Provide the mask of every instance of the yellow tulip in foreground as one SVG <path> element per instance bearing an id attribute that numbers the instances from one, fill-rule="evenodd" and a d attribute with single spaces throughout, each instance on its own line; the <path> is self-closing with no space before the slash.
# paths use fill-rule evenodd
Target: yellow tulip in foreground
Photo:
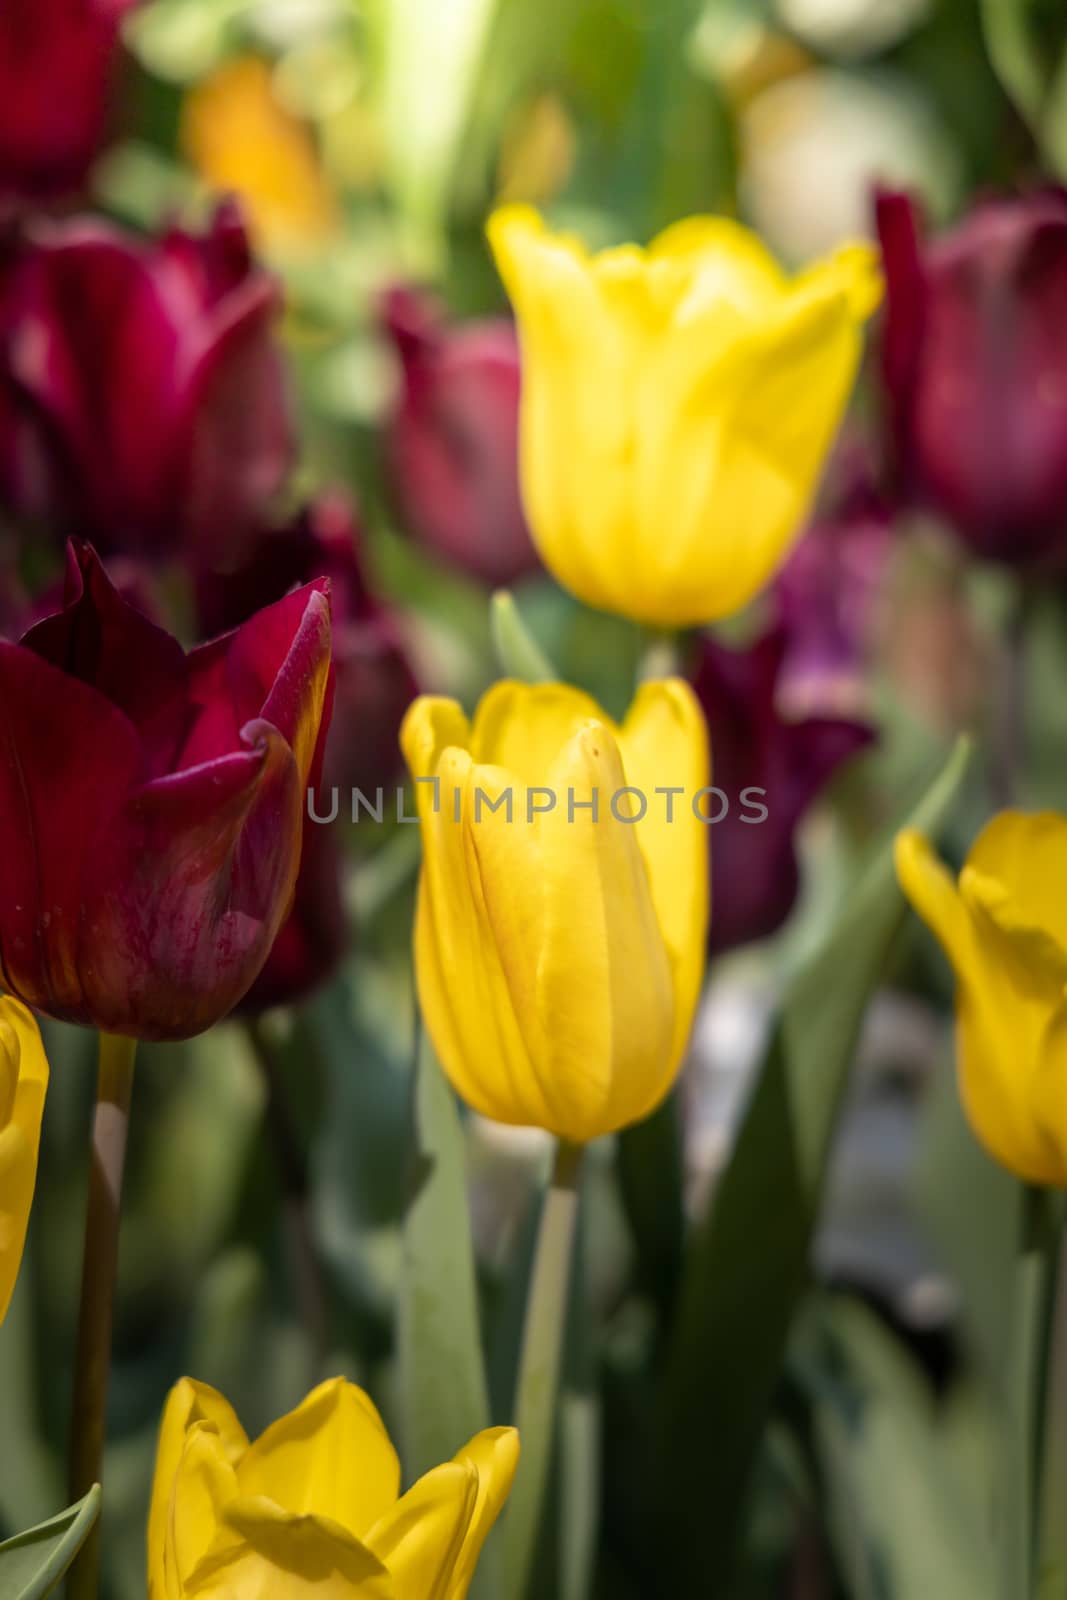
<path id="1" fill-rule="evenodd" d="M 561 684 L 498 683 L 483 697 L 471 725 L 455 701 L 423 696 L 408 711 L 400 739 L 416 786 L 424 855 L 414 936 L 420 1009 L 439 1058 L 458 1093 L 477 1110 L 500 1122 L 537 1125 L 577 1144 L 642 1119 L 668 1092 L 686 1044 L 703 969 L 707 913 L 707 824 L 698 817 L 693 798 L 710 782 L 705 722 L 691 689 L 679 679 L 644 684 L 620 727 L 588 695 Z"/>
<path id="2" fill-rule="evenodd" d="M 897 871 L 905 894 L 942 943 L 957 976 L 958 1068 L 962 1101 L 975 1134 L 997 1160 L 1023 1178 L 1038 1184 L 1067 1186 L 1067 916 L 1063 888 L 1067 862 L 1067 819 L 1055 813 L 1028 815 L 1012 811 L 999 814 L 979 835 L 956 884 L 922 835 L 910 830 L 897 838 Z"/>
<path id="3" fill-rule="evenodd" d="M 37 1025 L 29 1009 L 11 997 L 0 997 L 0 1323 L 6 1314 L 19 1269 L 36 1179 L 41 1123 L 48 1081 L 49 1069 Z"/>
<path id="4" fill-rule="evenodd" d="M 521 475 L 526 512 L 542 559 L 557 579 L 586 603 L 652 624 L 679 626 L 722 618 L 740 609 L 771 579 L 806 518 L 827 453 L 848 399 L 861 353 L 862 325 L 881 296 L 874 252 L 867 244 L 851 244 L 790 279 L 751 232 L 726 218 L 695 217 L 665 230 L 645 251 L 629 245 L 592 256 L 571 236 L 553 234 L 530 208 L 514 206 L 497 211 L 489 222 L 489 240 L 517 315 L 522 347 Z"/>
<path id="5" fill-rule="evenodd" d="M 148 1529 L 148 1600 L 385 1600 L 464 1600 L 485 1538 L 510 1491 L 519 1452 L 516 1431 L 502 1427 L 480 1433 L 450 1462 L 431 1470 L 401 1497 L 399 1461 L 376 1408 L 362 1390 L 338 1377 L 319 1386 L 295 1409 L 250 1443 L 231 1407 L 215 1389 L 185 1378 L 170 1392 L 162 1421 Z"/>

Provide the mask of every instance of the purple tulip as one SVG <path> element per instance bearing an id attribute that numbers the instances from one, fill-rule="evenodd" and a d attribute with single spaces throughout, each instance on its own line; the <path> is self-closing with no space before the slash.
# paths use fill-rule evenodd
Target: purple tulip
<path id="1" fill-rule="evenodd" d="M 982 557 L 1044 570 L 1067 567 L 1067 224 L 1067 193 L 1046 191 L 1027 198 L 981 203 L 956 227 L 927 244 L 915 204 L 905 195 L 885 192 L 877 198 L 877 218 L 888 284 L 882 358 L 903 491 L 913 500 L 942 514 Z"/>
<path id="2" fill-rule="evenodd" d="M 305 794 L 328 719 L 330 679 L 330 608 L 327 582 L 314 582 L 251 618 L 243 627 L 190 653 L 119 597 L 92 548 L 70 544 L 67 591 L 63 609 L 33 626 L 17 644 L 0 641 L 0 825 L 6 845 L 0 860 L 0 981 L 5 989 L 49 1015 L 139 1038 L 178 1039 L 201 1032 L 230 1011 L 256 979 L 290 907 L 299 866 Z"/>
<path id="3" fill-rule="evenodd" d="M 223 205 L 206 235 L 173 230 L 154 243 L 140 241 L 101 221 L 79 219 L 37 226 L 0 277 L 0 473 L 11 509 L 91 539 L 102 551 L 161 557 L 182 549 L 221 560 L 239 555 L 288 472 L 293 444 L 283 366 L 270 332 L 278 306 L 277 286 L 251 262 L 245 231 L 234 208 Z"/>
<path id="4" fill-rule="evenodd" d="M 385 453 L 390 488 L 406 530 L 424 546 L 473 577 L 494 586 L 508 585 L 539 566 L 521 505 L 518 477 L 519 352 L 513 324 L 502 318 L 449 326 L 432 300 L 411 290 L 395 289 L 386 297 L 383 320 L 401 361 L 401 384 L 398 402 L 386 428 Z"/>
<path id="5" fill-rule="evenodd" d="M 0 198 L 42 196 L 79 187 L 103 139 L 117 51 L 119 24 L 135 0 L 4 0 L 0 10 Z"/>
<path id="6" fill-rule="evenodd" d="M 782 926 L 795 901 L 800 883 L 794 836 L 798 823 L 838 766 L 874 738 L 868 725 L 825 716 L 787 722 L 779 711 L 778 694 L 787 634 L 776 625 L 745 650 L 731 650 L 705 636 L 700 640 L 700 657 L 692 680 L 709 724 L 714 785 L 729 801 L 728 813 L 712 827 L 710 949 L 718 953 L 769 935 Z M 767 810 L 764 820 L 744 820 L 757 816 L 760 805 Z"/>

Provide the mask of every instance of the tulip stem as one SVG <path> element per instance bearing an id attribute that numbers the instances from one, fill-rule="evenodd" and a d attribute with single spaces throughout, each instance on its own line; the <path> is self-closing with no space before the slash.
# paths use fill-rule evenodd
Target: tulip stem
<path id="1" fill-rule="evenodd" d="M 111 1359 L 113 1308 L 117 1270 L 121 1204 L 136 1045 L 135 1039 L 100 1033 L 97 1095 L 93 1117 L 82 1279 L 75 1366 L 70 1459 L 70 1501 L 80 1500 L 102 1476 L 107 1393 Z M 99 1517 L 70 1571 L 67 1582 L 67 1600 L 94 1600 L 98 1588 L 100 1521 Z"/>
<path id="2" fill-rule="evenodd" d="M 329 1331 L 328 1297 L 309 1212 L 310 1178 L 282 1065 L 262 1024 L 257 1020 L 248 1022 L 248 1036 L 261 1071 L 266 1097 L 266 1115 L 282 1192 L 282 1219 L 289 1273 L 300 1319 L 308 1339 L 311 1384 L 317 1381 L 327 1351 Z"/>
<path id="3" fill-rule="evenodd" d="M 521 1460 L 504 1527 L 504 1594 L 511 1600 L 521 1600 L 528 1588 L 554 1441 L 561 1356 L 578 1202 L 578 1179 L 583 1149 L 561 1141 L 557 1147 L 551 1182 L 544 1200 L 526 1309 L 514 1412 L 520 1438 Z"/>

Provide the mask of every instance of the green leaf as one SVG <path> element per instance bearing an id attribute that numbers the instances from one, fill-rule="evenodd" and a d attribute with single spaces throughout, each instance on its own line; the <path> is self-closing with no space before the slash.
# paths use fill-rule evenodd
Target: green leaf
<path id="1" fill-rule="evenodd" d="M 498 590 L 493 594 L 491 602 L 491 632 L 494 649 L 502 670 L 506 675 L 527 683 L 540 683 L 557 681 L 559 675 L 526 626 L 510 592 L 506 590 Z"/>
<path id="2" fill-rule="evenodd" d="M 405 1467 L 416 1476 L 449 1459 L 475 1433 L 489 1424 L 489 1407 L 482 1346 L 466 1184 L 464 1133 L 455 1099 L 441 1071 L 427 1036 L 422 1036 L 415 1081 L 416 1191 L 408 1206 L 403 1228 L 403 1263 L 399 1304 L 399 1333 L 404 1419 Z"/>
<path id="3" fill-rule="evenodd" d="M 804 1364 L 813 1398 L 813 1418 L 831 1535 L 851 1595 L 858 1600 L 879 1600 L 879 1596 L 937 1596 L 937 1600 L 997 1600 L 996 1567 L 987 1505 L 971 1470 L 971 1456 L 995 1457 L 995 1438 L 975 1393 L 961 1390 L 939 1400 L 907 1351 L 867 1308 L 843 1299 L 819 1307 L 810 1357 Z"/>
<path id="4" fill-rule="evenodd" d="M 99 1485 L 95 1485 L 83 1499 L 51 1519 L 0 1544 L 0 1597 L 4 1600 L 40 1600 L 52 1592 L 64 1576 L 92 1529 L 99 1514 L 101 1494 Z"/>
<path id="5" fill-rule="evenodd" d="M 1003 86 L 1030 127 L 1047 162 L 1060 177 L 1067 176 L 1067 18 L 1060 0 L 981 0 L 982 25 L 991 62 Z"/>
<path id="6" fill-rule="evenodd" d="M 692 1244 L 664 1388 L 657 1481 L 661 1494 L 661 1545 L 678 1564 L 671 1577 L 677 1593 L 725 1593 L 745 1505 L 749 1480 L 795 1311 L 808 1283 L 809 1252 L 836 1122 L 868 996 L 877 981 L 905 910 L 893 864 L 893 832 L 877 846 L 838 922 L 792 979 L 733 1154 Z M 930 832 L 938 827 L 957 795 L 970 752 L 963 740 L 907 822 Z"/>

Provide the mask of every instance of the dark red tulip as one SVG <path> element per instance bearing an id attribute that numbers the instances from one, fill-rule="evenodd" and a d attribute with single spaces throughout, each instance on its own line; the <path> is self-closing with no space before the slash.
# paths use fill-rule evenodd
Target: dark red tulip
<path id="1" fill-rule="evenodd" d="M 745 650 L 731 650 L 705 636 L 700 642 L 700 655 L 692 682 L 708 721 L 714 785 L 729 800 L 729 812 L 711 828 L 711 950 L 720 952 L 769 935 L 782 925 L 794 903 L 800 886 L 794 832 L 807 809 L 841 763 L 873 739 L 871 728 L 853 721 L 823 716 L 792 722 L 782 716 L 777 699 L 787 638 L 784 628 L 776 625 Z M 764 820 L 743 820 L 755 817 L 761 805 L 768 812 Z"/>
<path id="2" fill-rule="evenodd" d="M 259 613 L 240 629 L 186 655 L 176 641 L 121 599 L 90 547 L 70 545 L 64 609 L 33 626 L 17 644 L 0 642 L 0 828 L 6 843 L 0 859 L 0 981 L 5 989 L 50 1015 L 117 1033 L 152 1039 L 181 1039 L 208 1028 L 241 1000 L 260 970 L 290 907 L 297 875 L 306 788 L 328 715 L 330 648 L 329 585 L 320 580 Z"/>
<path id="3" fill-rule="evenodd" d="M 0 281 L 0 370 L 5 381 L 0 468 L 11 508 L 91 539 L 104 552 L 156 556 L 207 549 L 217 561 L 238 556 L 288 472 L 293 444 L 283 367 L 270 334 L 279 299 L 274 281 L 253 266 L 240 217 L 227 205 L 202 237 L 174 229 L 155 242 L 142 242 L 101 221 L 89 220 L 37 224 Z"/>
<path id="4" fill-rule="evenodd" d="M 385 453 L 390 489 L 406 530 L 426 547 L 469 574 L 493 586 L 508 585 L 539 566 L 521 506 L 517 467 L 520 372 L 517 338 L 512 324 L 502 318 L 449 326 L 431 298 L 407 289 L 394 289 L 385 299 L 383 321 L 400 358 L 401 382 L 397 404 L 386 428 Z"/>
<path id="5" fill-rule="evenodd" d="M 363 565 L 363 535 L 348 500 L 338 493 L 320 495 L 291 525 L 261 534 L 248 560 L 229 573 L 200 573 L 197 590 L 201 630 L 208 635 L 232 627 L 314 575 L 323 574 L 331 580 L 333 652 L 336 679 L 331 730 L 326 747 L 323 783 L 343 789 L 340 812 L 350 813 L 349 790 L 360 787 L 372 798 L 375 787 L 389 783 L 400 769 L 399 728 L 404 713 L 418 689 L 397 624 L 369 587 Z"/>
<path id="6" fill-rule="evenodd" d="M 105 130 L 120 22 L 135 0 L 4 0 L 0 8 L 0 195 L 4 198 L 48 195 L 78 187 L 101 143 Z"/>
<path id="7" fill-rule="evenodd" d="M 866 452 L 857 444 L 846 450 L 830 468 L 831 495 L 825 496 L 819 514 L 800 540 L 774 583 L 774 597 L 787 639 L 777 696 L 782 709 L 790 715 L 855 715 L 866 710 L 869 698 L 870 670 L 882 600 L 896 542 L 891 509 L 874 485 Z"/>
<path id="8" fill-rule="evenodd" d="M 979 204 L 957 227 L 926 243 L 916 206 L 906 195 L 882 193 L 876 201 L 887 286 L 882 358 L 902 486 L 911 499 L 944 515 L 981 556 L 1036 568 L 1067 568 L 1067 226 L 1067 193 L 1045 192 L 1025 198 Z"/>

